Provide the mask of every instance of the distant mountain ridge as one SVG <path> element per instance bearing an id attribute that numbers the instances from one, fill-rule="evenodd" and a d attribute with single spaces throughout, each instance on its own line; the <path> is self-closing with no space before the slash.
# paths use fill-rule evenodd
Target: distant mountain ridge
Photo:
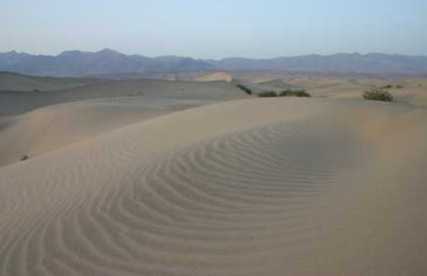
<path id="1" fill-rule="evenodd" d="M 126 55 L 108 48 L 97 52 L 66 51 L 56 56 L 38 55 L 32 55 L 24 53 L 18 53 L 14 51 L 6 53 L 0 53 L 0 71 L 7 71 L 32 75 L 61 76 L 76 76 L 95 75 L 124 73 L 163 72 L 209 70 L 213 66 L 203 61 L 190 58 L 180 57 L 166 57 L 150 58 L 138 55 Z"/>
<path id="2" fill-rule="evenodd" d="M 5 53 L 0 53 L 0 71 L 7 71 L 32 75 L 55 76 L 78 76 L 131 73 L 174 72 L 189 72 L 223 70 L 230 71 L 284 71 L 361 73 L 378 74 L 427 74 L 427 56 L 392 55 L 377 53 L 363 55 L 359 54 L 339 54 L 323 56 L 319 55 L 313 55 L 290 57 L 282 57 L 267 59 L 229 58 L 218 60 L 206 60 L 175 56 L 149 57 L 138 55 L 128 55 L 109 49 L 105 49 L 97 52 L 66 51 L 56 56 L 42 55 L 34 55 L 13 51 Z"/>

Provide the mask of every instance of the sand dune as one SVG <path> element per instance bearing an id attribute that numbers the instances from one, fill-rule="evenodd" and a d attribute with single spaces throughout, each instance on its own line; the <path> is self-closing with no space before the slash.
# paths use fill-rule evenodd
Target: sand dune
<path id="1" fill-rule="evenodd" d="M 313 97 L 321 97 L 345 99 L 360 99 L 364 91 L 374 87 L 383 87 L 389 85 L 394 86 L 389 91 L 394 97 L 397 102 L 418 107 L 427 107 L 427 82 L 425 77 L 415 77 L 392 75 L 375 75 L 326 73 L 322 73 L 262 72 L 234 72 L 230 73 L 233 79 L 238 80 L 246 86 L 257 92 L 269 90 L 280 91 L 286 89 L 290 86 L 306 89 Z M 395 88 L 398 84 L 403 88 Z"/>
<path id="2" fill-rule="evenodd" d="M 55 91 L 27 92 L 17 91 L 21 83 L 18 78 L 15 84 L 14 91 L 0 91 L 0 166 L 6 165 L 17 162 L 22 158 L 33 157 L 70 144 L 90 139 L 101 134 L 126 125 L 171 112 L 220 101 L 236 99 L 246 97 L 245 93 L 233 85 L 223 82 L 207 82 L 203 83 L 184 81 L 144 80 L 145 79 L 115 81 L 109 80 L 100 80 L 77 87 Z M 18 75 L 47 85 L 54 85 L 63 79 L 27 77 Z"/>
<path id="3" fill-rule="evenodd" d="M 427 147 L 426 111 L 402 106 L 362 102 L 307 99 L 250 99 L 212 105 L 179 112 L 137 123 L 23 162 L 0 168 L 0 275 L 423 275 L 427 273 L 427 223 L 425 219 L 426 199 L 425 170 Z"/>
<path id="4" fill-rule="evenodd" d="M 94 138 L 99 135 L 121 127 L 175 111 L 205 104 L 206 102 L 194 100 L 169 100 L 165 99 L 149 100 L 139 97 L 126 98 L 100 99 L 90 100 L 60 104 L 41 108 L 23 115 L 4 118 L 0 121 L 0 167 L 18 162 L 25 156 L 31 158 L 62 147 Z"/>
<path id="5" fill-rule="evenodd" d="M 107 80 L 99 81 L 79 87 L 55 91 L 49 91 L 25 93 L 14 91 L 0 91 L 0 116 L 8 116 L 22 114 L 43 107 L 56 104 L 97 99 L 103 99 L 144 97 L 146 99 L 154 99 L 183 100 L 216 101 L 220 101 L 243 98 L 248 96 L 233 84 L 222 82 L 202 82 L 180 81 L 150 80 L 140 79 L 138 80 L 123 80 L 117 81 Z"/>
<path id="6" fill-rule="evenodd" d="M 225 72 L 214 72 L 216 73 L 211 73 L 205 74 L 201 76 L 196 78 L 197 81 L 203 81 L 201 82 L 212 81 L 221 81 L 230 82 L 234 79 L 233 78 L 229 73 Z"/>
<path id="7" fill-rule="evenodd" d="M 0 91 L 12 91 L 31 92 L 38 91 L 38 92 L 59 90 L 80 87 L 88 84 L 97 82 L 97 79 L 81 78 L 64 78 L 42 77 L 36 77 L 6 72 L 0 72 Z"/>

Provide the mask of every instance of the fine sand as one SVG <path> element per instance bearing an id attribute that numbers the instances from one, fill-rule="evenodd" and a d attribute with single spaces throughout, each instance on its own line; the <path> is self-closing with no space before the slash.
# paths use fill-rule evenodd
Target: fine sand
<path id="1" fill-rule="evenodd" d="M 233 77 L 229 74 L 225 72 L 217 72 L 213 73 L 209 73 L 195 78 L 196 81 L 222 81 L 229 82 L 233 81 Z"/>
<path id="2" fill-rule="evenodd" d="M 139 79 L 137 80 L 101 80 L 79 87 L 49 91 L 44 91 L 36 92 L 30 91 L 22 92 L 15 89 L 9 90 L 0 90 L 0 116 L 9 116 L 21 114 L 39 108 L 55 104 L 89 100 L 94 99 L 134 98 L 141 97 L 147 100 L 157 99 L 178 100 L 220 101 L 243 98 L 247 96 L 233 84 L 219 81 L 210 82 L 177 81 L 151 80 Z M 16 86 L 18 86 L 19 81 L 17 81 Z"/>
<path id="3" fill-rule="evenodd" d="M 0 74 L 0 167 L 18 162 L 22 159 L 31 158 L 70 144 L 90 139 L 117 128 L 179 110 L 202 105 L 247 97 L 248 96 L 233 84 L 219 81 L 211 82 L 202 82 L 153 80 L 138 79 L 134 80 L 99 80 L 71 88 L 60 87 L 61 89 L 52 91 L 42 90 L 34 93 L 33 88 L 29 83 L 51 87 L 60 84 L 64 85 L 71 81 L 81 81 L 85 79 L 65 79 L 33 77 L 4 73 Z M 11 91 L 1 91 L 4 86 L 10 87 Z M 27 90 L 21 90 L 24 86 Z"/>
<path id="4" fill-rule="evenodd" d="M 24 157 L 31 158 L 68 145 L 94 138 L 117 128 L 121 128 L 132 123 L 139 122 L 164 114 L 206 104 L 206 102 L 194 100 L 169 100 L 165 99 L 149 100 L 139 97 L 126 98 L 97 99 L 53 105 L 31 111 L 22 115 L 3 118 L 0 122 L 0 167 L 18 162 Z"/>
<path id="5" fill-rule="evenodd" d="M 5 72 L 0 72 L 0 91 L 10 91 L 31 92 L 35 92 L 52 91 L 66 89 L 76 88 L 84 86 L 88 84 L 97 82 L 99 81 L 95 79 L 83 78 L 65 78 L 43 77 L 39 77 L 23 75 L 15 73 Z"/>
<path id="6" fill-rule="evenodd" d="M 267 99 L 252 98 L 219 103 L 176 112 L 142 121 L 136 121 L 132 109 L 104 131 L 92 130 L 100 135 L 90 134 L 91 139 L 76 139 L 73 143 L 33 158 L 0 168 L 0 275 L 183 275 L 427 275 L 427 222 L 425 218 L 427 187 L 427 110 L 408 105 L 376 103 L 355 100 L 279 98 Z M 60 140 L 82 129 L 95 127 L 104 115 L 101 107 L 87 109 L 87 102 L 64 107 L 47 107 L 44 112 L 64 115 Z M 36 110 L 31 113 L 11 117 L 30 126 L 44 110 Z M 0 121 L 0 129 L 21 124 L 10 119 Z M 81 115 L 66 114 L 68 109 L 78 111 Z M 77 122 L 85 118 L 95 118 L 83 124 Z"/>

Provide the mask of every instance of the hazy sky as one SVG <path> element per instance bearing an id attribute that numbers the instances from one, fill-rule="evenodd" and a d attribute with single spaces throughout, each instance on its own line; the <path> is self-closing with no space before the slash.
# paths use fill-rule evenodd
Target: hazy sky
<path id="1" fill-rule="evenodd" d="M 111 48 L 130 54 L 136 53 L 150 56 L 167 55 L 171 54 L 204 58 L 214 58 L 234 56 L 259 57 L 291 56 L 315 53 L 320 54 L 329 54 L 339 52 L 374 52 L 397 53 L 416 55 L 427 55 L 427 0 L 233 0 L 92 0 L 0 0 L 0 52 L 14 50 L 40 54 L 56 54 L 64 50 L 76 49 L 93 51 L 105 48 Z"/>

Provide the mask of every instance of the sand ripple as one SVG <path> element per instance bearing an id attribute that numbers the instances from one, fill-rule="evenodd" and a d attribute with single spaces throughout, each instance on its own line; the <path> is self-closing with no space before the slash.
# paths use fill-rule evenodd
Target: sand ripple
<path id="1" fill-rule="evenodd" d="M 41 183 L 42 187 L 57 187 L 51 191 L 43 189 L 44 199 L 34 185 L 8 190 L 6 185 L 0 187 L 0 192 L 6 191 L 10 199 L 0 204 L 4 208 L 0 215 L 0 275 L 281 275 L 351 275 L 366 275 L 387 273 L 391 271 L 385 266 L 398 255 L 383 259 L 374 254 L 367 260 L 356 246 L 364 246 L 363 236 L 351 232 L 359 226 L 345 225 L 349 215 L 358 222 L 368 217 L 348 212 L 346 216 L 335 210 L 352 206 L 345 198 L 365 192 L 353 187 L 355 181 L 350 178 L 359 175 L 364 164 L 376 156 L 371 145 L 355 133 L 355 128 L 338 122 L 325 111 L 325 115 L 287 121 L 278 118 L 254 127 L 234 130 L 184 145 L 148 158 L 133 144 L 124 142 L 113 148 L 100 146 L 100 151 L 92 150 L 90 162 L 78 163 L 68 171 L 62 167 L 45 172 L 52 183 Z M 408 271 L 422 271 L 420 267 L 408 268 L 409 263 L 406 259 L 399 268 Z M 7 168 L 2 179 L 11 179 L 16 168 Z M 85 174 L 95 184 L 83 186 Z M 39 199 L 48 203 L 39 202 L 31 211 L 31 203 Z M 102 165 L 104 158 L 115 159 Z M 354 238 L 352 245 L 342 245 Z M 369 212 L 361 207 L 360 213 Z M 367 199 L 360 195 L 361 202 Z"/>

